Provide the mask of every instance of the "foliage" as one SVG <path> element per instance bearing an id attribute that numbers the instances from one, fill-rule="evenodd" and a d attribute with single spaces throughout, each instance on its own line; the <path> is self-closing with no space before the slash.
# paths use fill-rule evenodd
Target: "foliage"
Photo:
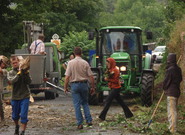
<path id="1" fill-rule="evenodd" d="M 184 32 L 185 30 L 185 6 L 184 1 L 174 0 L 169 0 L 167 5 L 164 11 L 165 17 L 165 26 L 163 30 L 163 34 L 164 32 L 167 47 L 167 51 L 163 60 L 163 63 L 162 68 L 160 68 L 159 72 L 156 77 L 155 83 L 158 84 L 162 82 L 164 77 L 166 62 L 168 53 L 176 53 L 177 55 L 177 59 L 179 59 L 180 55 L 183 54 L 182 44 L 181 37 L 182 32 Z M 181 66 L 183 73 L 184 74 L 185 74 L 185 70 L 183 65 L 182 64 L 178 64 Z M 180 63 L 182 63 L 181 61 Z"/>
<path id="2" fill-rule="evenodd" d="M 10 1 L 8 0 L 3 0 L 5 1 L 1 1 L 0 7 L 1 11 L 0 12 L 1 13 L 0 16 L 1 21 L 0 23 L 1 27 L 0 32 L 0 49 L 1 47 L 0 52 L 0 54 L 6 55 L 6 56 L 10 54 L 12 52 L 14 52 L 14 48 L 17 44 L 17 40 L 18 40 L 17 36 L 16 31 L 19 27 L 19 25 L 17 21 L 16 18 L 16 16 L 14 16 L 14 12 L 11 10 L 10 5 Z M 18 25 L 15 26 L 15 24 L 18 24 Z"/>
<path id="3" fill-rule="evenodd" d="M 172 27 L 174 26 L 174 22 L 182 17 L 185 12 L 185 5 L 183 0 L 169 0 L 164 4 L 155 0 L 93 0 L 69 0 L 54 0 L 50 1 L 44 0 L 33 0 L 35 1 L 27 0 L 5 0 L 0 3 L 1 11 L 0 17 L 1 19 L 0 26 L 1 24 L 0 35 L 1 40 L 0 43 L 0 54 L 8 55 L 15 52 L 13 51 L 17 48 L 20 48 L 23 43 L 23 38 L 22 21 L 27 20 L 32 20 L 38 23 L 44 23 L 44 32 L 46 36 L 45 41 L 49 41 L 54 33 L 57 33 L 61 38 L 70 31 L 80 32 L 84 30 L 88 31 L 95 28 L 110 25 L 133 25 L 141 27 L 145 31 L 151 30 L 154 34 L 154 40 L 163 37 L 163 32 L 168 38 Z"/>
<path id="4" fill-rule="evenodd" d="M 46 0 L 33 0 L 35 1 L 27 0 L 3 0 L 0 6 L 2 10 L 0 12 L 2 13 L 0 17 L 2 21 L 0 24 L 2 27 L 0 30 L 0 39 L 1 37 L 0 46 L 1 46 L 0 53 L 10 55 L 8 54 L 14 53 L 14 50 L 21 47 L 24 38 L 23 36 L 22 21 L 34 21 L 37 23 L 44 23 L 44 32 L 46 36 L 45 41 L 50 41 L 53 34 L 57 33 L 61 37 L 70 32 L 68 31 L 75 31 L 79 32 L 85 30 L 89 30 L 93 28 L 98 26 L 97 18 L 99 13 L 102 9 L 103 5 L 103 0 L 70 0 L 72 1 L 64 0 L 54 0 L 50 1 Z"/>
<path id="5" fill-rule="evenodd" d="M 44 13 L 42 14 L 43 22 L 45 22 L 45 32 L 46 40 L 50 40 L 53 34 L 57 33 L 60 36 L 58 37 L 63 37 L 64 35 L 70 31 L 77 31 L 77 28 L 74 26 L 77 25 L 83 27 L 87 26 L 86 25 L 85 23 L 81 22 L 79 22 L 75 15 L 76 14 L 66 14 L 66 15 L 58 13 L 52 12 L 48 13 Z"/>
<path id="6" fill-rule="evenodd" d="M 85 30 L 89 30 L 97 26 L 98 24 L 97 20 L 98 14 L 101 11 L 102 3 L 103 5 L 102 0 L 92 0 L 88 1 L 82 0 L 62 1 L 60 1 L 58 0 L 59 5 L 62 5 L 58 7 L 57 4 L 54 4 L 51 11 L 49 12 L 45 12 L 39 15 L 42 21 L 42 22 L 46 24 L 46 30 L 45 28 L 46 36 L 46 37 L 50 37 L 55 33 L 56 33 L 61 37 L 65 36 L 64 35 L 69 33 L 69 31 L 74 31 L 79 32 Z M 65 7 L 61 9 L 61 7 Z"/>
<path id="7" fill-rule="evenodd" d="M 118 114 L 115 115 L 110 118 L 110 114 L 106 121 L 99 123 L 101 130 L 104 130 L 116 127 L 122 134 L 126 134 L 127 132 L 125 131 L 129 131 L 129 134 L 133 133 L 134 134 L 138 134 L 157 135 L 170 135 L 170 133 L 168 131 L 168 124 L 167 111 L 166 107 L 167 105 L 166 103 L 165 96 L 159 105 L 157 110 L 152 120 L 152 122 L 148 129 L 148 124 L 151 119 L 151 117 L 158 101 L 157 99 L 152 106 L 148 108 L 137 105 L 134 105 L 129 107 L 132 111 L 134 113 L 134 117 L 127 119 L 126 120 L 124 116 L 122 113 Z M 184 134 L 185 132 L 183 124 L 185 124 L 185 118 L 184 107 L 183 109 L 184 101 L 183 103 L 179 103 L 178 108 L 178 132 L 180 132 L 176 134 Z M 159 96 L 162 93 L 158 93 Z"/>
<path id="8" fill-rule="evenodd" d="M 171 30 L 172 30 L 175 24 L 175 21 L 179 20 L 184 16 L 185 12 L 185 1 L 183 0 L 168 0 L 168 5 L 167 3 L 166 7 L 164 11 L 165 19 L 165 26 L 163 31 L 166 38 L 169 39 L 170 37 Z"/>
<path id="9" fill-rule="evenodd" d="M 103 12 L 100 14 L 101 16 L 99 21 L 101 26 L 114 25 L 125 25 L 132 26 L 130 25 L 142 27 L 141 28 L 145 31 L 152 31 L 154 34 L 154 40 L 157 38 L 162 37 L 162 30 L 164 26 L 164 14 L 163 16 L 164 5 L 155 1 L 155 0 L 148 1 L 146 0 L 142 1 L 144 0 L 117 0 L 115 4 L 115 9 L 113 13 L 107 12 Z"/>
<path id="10" fill-rule="evenodd" d="M 185 31 L 185 14 L 184 17 L 181 19 L 176 21 L 170 31 L 171 31 L 169 35 L 169 39 L 170 38 L 168 42 L 166 43 L 167 47 L 167 51 L 164 56 L 166 56 L 163 59 L 163 64 L 160 69 L 159 73 L 158 73 L 156 78 L 157 78 L 155 82 L 156 82 L 156 84 L 160 83 L 163 79 L 163 74 L 164 76 L 166 62 L 168 53 L 175 53 L 177 56 L 177 60 L 179 59 L 180 55 L 181 55 L 184 53 L 183 44 L 182 38 L 183 40 L 184 38 L 182 33 Z M 183 73 L 184 74 L 185 74 L 185 70 L 183 64 L 179 64 L 181 63 L 183 62 L 181 62 L 177 63 L 181 66 Z"/>
<path id="11" fill-rule="evenodd" d="M 115 2 L 116 4 L 117 0 L 104 0 L 104 4 L 105 8 L 104 6 L 105 10 L 104 11 L 106 12 L 113 13 L 115 9 Z"/>
<path id="12" fill-rule="evenodd" d="M 184 51 L 185 35 L 185 14 L 184 17 L 180 20 L 176 21 L 175 26 L 174 24 L 174 28 L 170 34 L 170 39 L 167 45 L 168 47 L 169 52 L 172 53 L 176 53 L 177 57 L 178 60 L 181 56 L 181 61 L 179 62 L 179 66 L 180 66 L 182 70 L 183 76 L 185 75 L 185 69 L 183 61 L 184 59 L 183 60 Z"/>
<path id="13" fill-rule="evenodd" d="M 177 61 L 180 57 L 180 54 L 181 56 L 184 52 L 183 45 L 183 41 L 181 40 L 182 36 L 182 34 L 185 30 L 185 16 L 180 20 L 176 21 L 176 22 L 174 26 L 172 30 L 171 28 L 170 39 L 167 44 L 167 50 L 163 58 L 163 63 L 156 77 L 155 84 L 158 84 L 162 82 L 164 78 L 166 62 L 167 61 L 167 57 L 168 53 L 175 53 L 177 56 Z M 182 68 L 183 74 L 185 74 L 185 69 L 181 61 L 180 63 L 179 61 L 178 65 Z M 182 59 L 181 60 L 182 62 Z"/>
<path id="14" fill-rule="evenodd" d="M 169 52 L 174 53 L 178 54 L 177 55 L 178 58 L 180 55 L 181 54 L 183 54 L 183 49 L 181 37 L 182 34 L 185 30 L 185 16 L 181 19 L 182 20 L 176 21 L 175 27 L 174 25 L 174 29 L 172 29 L 172 32 L 170 34 L 170 40 L 168 44 L 168 46 Z"/>
<path id="15" fill-rule="evenodd" d="M 73 51 L 74 47 L 76 47 L 77 46 L 82 48 L 84 58 L 87 60 L 88 59 L 89 51 L 89 50 L 94 49 L 95 49 L 95 42 L 91 40 L 88 40 L 88 36 L 86 31 L 81 31 L 83 32 L 69 32 L 69 35 L 66 34 L 62 39 L 63 43 L 62 41 L 60 50 L 61 51 L 65 53 L 65 60 L 69 58 L 69 56 Z"/>

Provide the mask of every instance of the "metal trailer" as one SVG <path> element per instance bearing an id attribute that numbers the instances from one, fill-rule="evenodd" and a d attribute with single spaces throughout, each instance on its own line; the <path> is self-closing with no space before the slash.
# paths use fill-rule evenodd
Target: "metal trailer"
<path id="1" fill-rule="evenodd" d="M 32 77 L 32 82 L 30 85 L 31 94 L 32 93 L 37 94 L 41 92 L 44 92 L 45 94 L 45 98 L 48 99 L 54 99 L 60 94 L 64 94 L 62 86 L 60 85 L 61 75 L 61 71 L 60 67 L 59 56 L 55 49 L 56 49 L 56 44 L 54 47 L 53 45 L 55 44 L 51 43 L 46 45 L 46 55 L 42 55 L 28 54 L 25 49 L 19 49 L 15 50 L 15 54 L 12 54 L 16 56 L 21 56 L 24 58 L 29 57 L 30 59 L 30 70 L 29 68 L 31 79 Z"/>
<path id="2" fill-rule="evenodd" d="M 29 48 L 32 42 L 38 38 L 39 33 L 44 33 L 43 24 L 44 23 L 38 24 L 33 21 L 23 21 L 24 42 L 24 43 L 21 49 L 16 49 L 14 55 L 26 57 L 29 56 L 30 58 L 30 74 L 32 78 L 32 82 L 30 86 L 31 92 L 36 94 L 42 92 L 46 93 L 45 94 L 45 98 L 48 99 L 56 99 L 54 98 L 58 96 L 58 94 L 63 94 L 63 88 L 60 87 L 61 73 L 60 56 L 61 56 L 58 51 L 56 44 L 49 42 L 45 42 L 45 49 L 46 55 L 33 55 L 29 54 Z"/>

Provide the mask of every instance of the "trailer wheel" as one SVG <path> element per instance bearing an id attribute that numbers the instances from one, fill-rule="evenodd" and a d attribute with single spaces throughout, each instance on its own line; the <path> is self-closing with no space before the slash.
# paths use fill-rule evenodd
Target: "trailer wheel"
<path id="1" fill-rule="evenodd" d="M 55 99 L 56 95 L 55 93 L 47 91 L 45 91 L 45 99 Z"/>
<path id="2" fill-rule="evenodd" d="M 92 105 L 98 105 L 98 104 L 103 102 L 103 92 L 99 92 L 97 93 L 93 94 L 95 95 L 89 95 L 89 104 Z"/>
<path id="3" fill-rule="evenodd" d="M 154 97 L 154 78 L 153 74 L 149 73 L 144 73 L 142 79 L 142 84 L 141 97 L 142 105 L 148 107 L 150 107 L 152 105 Z"/>
<path id="4" fill-rule="evenodd" d="M 45 99 L 56 99 L 54 98 L 59 97 L 59 94 L 54 92 L 46 91 L 45 92 Z M 58 78 L 52 78 L 51 81 L 54 85 L 58 86 L 59 84 Z"/>
<path id="5" fill-rule="evenodd" d="M 60 94 L 56 93 L 56 97 L 59 97 L 59 95 Z"/>
<path id="6" fill-rule="evenodd" d="M 88 100 L 90 105 L 97 105 L 102 102 L 103 102 L 103 92 L 98 92 L 97 87 L 98 89 L 97 84 L 99 81 L 99 74 L 98 73 L 94 73 L 95 85 L 95 94 L 94 95 L 90 95 L 89 93 L 89 99 Z"/>
<path id="7" fill-rule="evenodd" d="M 55 81 L 54 79 L 54 84 L 57 86 L 59 86 L 59 82 L 58 79 L 59 81 L 58 77 Z M 59 95 L 58 93 L 55 93 L 55 96 L 56 98 L 60 96 Z"/>

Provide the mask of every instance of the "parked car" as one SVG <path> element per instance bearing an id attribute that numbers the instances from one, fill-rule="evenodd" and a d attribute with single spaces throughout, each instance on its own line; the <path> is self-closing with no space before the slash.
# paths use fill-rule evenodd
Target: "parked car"
<path id="1" fill-rule="evenodd" d="M 163 58 L 163 56 L 165 52 L 166 46 L 158 46 L 152 51 L 153 61 L 157 63 L 161 63 Z"/>

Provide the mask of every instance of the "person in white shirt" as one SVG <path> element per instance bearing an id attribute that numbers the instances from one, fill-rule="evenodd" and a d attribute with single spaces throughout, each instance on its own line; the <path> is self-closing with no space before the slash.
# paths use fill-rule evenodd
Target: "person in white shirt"
<path id="1" fill-rule="evenodd" d="M 62 64 L 64 69 L 66 70 L 67 68 L 68 62 L 73 59 L 75 58 L 75 55 L 72 53 L 70 56 L 68 61 L 67 61 L 63 64 Z"/>
<path id="2" fill-rule="evenodd" d="M 39 34 L 38 39 L 32 42 L 31 46 L 30 47 L 31 54 L 46 54 L 45 49 L 45 45 L 43 41 L 44 41 L 44 35 L 43 34 Z"/>

